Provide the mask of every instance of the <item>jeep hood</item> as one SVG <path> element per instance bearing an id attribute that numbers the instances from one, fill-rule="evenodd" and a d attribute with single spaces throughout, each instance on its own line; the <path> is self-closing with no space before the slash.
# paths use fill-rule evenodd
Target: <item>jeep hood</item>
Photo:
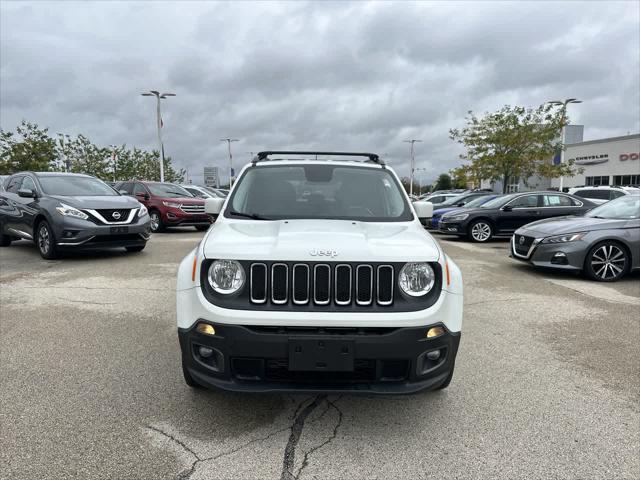
<path id="1" fill-rule="evenodd" d="M 80 209 L 114 209 L 139 208 L 140 204 L 137 200 L 131 197 L 122 195 L 104 196 L 52 196 L 50 197 L 70 206 Z"/>
<path id="2" fill-rule="evenodd" d="M 244 260 L 319 262 L 325 261 L 340 262 L 370 262 L 435 261 L 439 259 L 439 249 L 435 241 L 421 226 L 417 226 L 413 223 L 373 223 L 336 220 L 292 220 L 270 221 L 233 220 L 225 219 L 221 222 L 214 224 L 204 242 L 203 249 L 205 258 L 220 258 Z"/>

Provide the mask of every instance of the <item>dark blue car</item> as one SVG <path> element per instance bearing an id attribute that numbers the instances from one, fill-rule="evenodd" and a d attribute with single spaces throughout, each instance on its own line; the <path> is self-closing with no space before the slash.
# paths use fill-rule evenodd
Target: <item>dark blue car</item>
<path id="1" fill-rule="evenodd" d="M 437 209 L 433 211 L 430 223 L 427 225 L 429 228 L 438 229 L 438 224 L 442 215 L 451 211 L 457 210 L 461 208 L 476 207 L 481 205 L 487 201 L 498 196 L 498 195 L 485 192 L 475 192 L 477 193 L 464 194 L 446 201 L 438 205 Z"/>

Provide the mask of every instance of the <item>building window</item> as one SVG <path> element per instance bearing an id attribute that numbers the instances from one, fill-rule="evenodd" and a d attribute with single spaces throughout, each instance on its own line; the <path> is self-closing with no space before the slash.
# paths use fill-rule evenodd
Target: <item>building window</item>
<path id="1" fill-rule="evenodd" d="M 640 184 L 640 175 L 616 175 L 614 177 L 613 184 L 617 186 L 625 186 L 636 185 Z"/>
<path id="2" fill-rule="evenodd" d="M 586 185 L 589 186 L 609 185 L 609 176 L 586 176 L 585 179 Z"/>

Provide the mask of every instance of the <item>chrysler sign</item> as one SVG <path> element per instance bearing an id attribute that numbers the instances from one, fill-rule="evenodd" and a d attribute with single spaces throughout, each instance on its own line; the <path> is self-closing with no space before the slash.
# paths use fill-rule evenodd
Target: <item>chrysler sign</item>
<path id="1" fill-rule="evenodd" d="M 598 155 L 593 155 L 579 156 L 574 159 L 576 165 L 592 165 L 604 163 L 610 160 L 608 154 L 596 154 Z"/>

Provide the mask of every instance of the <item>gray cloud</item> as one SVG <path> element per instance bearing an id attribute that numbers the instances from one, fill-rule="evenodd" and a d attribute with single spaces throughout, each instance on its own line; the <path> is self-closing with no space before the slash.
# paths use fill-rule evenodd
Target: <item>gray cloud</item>
<path id="1" fill-rule="evenodd" d="M 271 148 L 340 149 L 372 150 L 386 155 L 402 176 L 407 173 L 408 147 L 402 140 L 411 137 L 425 140 L 417 148 L 417 161 L 428 179 L 457 165 L 460 147 L 448 138 L 448 128 L 462 126 L 467 110 L 491 111 L 505 104 L 537 105 L 549 99 L 577 96 L 586 102 L 571 111 L 573 123 L 585 123 L 587 139 L 640 131 L 640 15 L 636 2 L 560 2 L 364 3 L 325 2 L 311 3 L 60 2 L 14 3 L 0 3 L 0 125 L 11 130 L 23 117 L 49 127 L 52 132 L 83 133 L 101 145 L 124 144 L 155 148 L 154 103 L 138 93 L 154 87 L 179 94 L 164 103 L 166 151 L 198 181 L 204 164 L 226 166 L 226 148 L 217 140 L 230 135 L 242 140 L 233 146 L 238 167 L 249 159 L 248 151 Z"/>

